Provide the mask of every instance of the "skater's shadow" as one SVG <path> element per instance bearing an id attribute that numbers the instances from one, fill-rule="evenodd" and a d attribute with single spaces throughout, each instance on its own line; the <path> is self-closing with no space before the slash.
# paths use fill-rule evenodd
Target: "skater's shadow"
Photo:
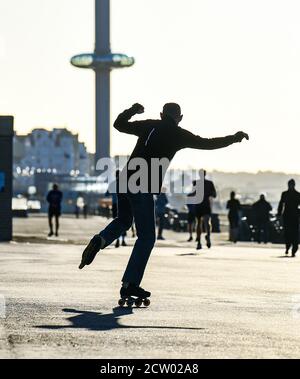
<path id="1" fill-rule="evenodd" d="M 285 258 L 286 259 L 292 259 L 293 258 L 294 260 L 294 257 L 286 255 L 281 255 L 283 256 L 278 256 L 275 258 L 281 259 Z"/>
<path id="2" fill-rule="evenodd" d="M 37 326 L 37 328 L 44 329 L 50 329 L 54 330 L 65 329 L 85 329 L 93 331 L 103 331 L 112 330 L 120 328 L 141 329 L 164 329 L 187 330 L 203 330 L 203 328 L 184 327 L 162 326 L 134 326 L 130 325 L 126 326 L 119 323 L 120 317 L 126 315 L 133 314 L 133 309 L 128 307 L 121 308 L 119 307 L 113 309 L 113 312 L 108 314 L 104 314 L 96 312 L 76 310 L 74 309 L 63 309 L 63 311 L 67 313 L 71 313 L 76 314 L 66 319 L 72 324 L 68 325 L 43 325 Z"/>

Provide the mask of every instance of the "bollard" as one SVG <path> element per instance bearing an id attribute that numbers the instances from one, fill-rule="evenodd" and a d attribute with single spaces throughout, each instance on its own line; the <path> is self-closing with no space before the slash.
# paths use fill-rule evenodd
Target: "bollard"
<path id="1" fill-rule="evenodd" d="M 13 162 L 13 116 L 0 116 L 0 242 L 6 241 L 10 241 L 12 238 L 12 184 Z"/>

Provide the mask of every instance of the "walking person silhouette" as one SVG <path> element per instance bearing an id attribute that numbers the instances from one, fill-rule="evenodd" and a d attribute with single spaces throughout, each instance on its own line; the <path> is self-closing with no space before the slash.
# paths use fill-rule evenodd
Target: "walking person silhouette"
<path id="1" fill-rule="evenodd" d="M 138 170 L 130 168 L 132 162 L 135 158 L 142 159 L 147 163 L 148 168 L 147 177 L 148 193 L 141 192 L 135 193 L 128 188 L 127 193 L 119 193 L 118 202 L 118 217 L 111 222 L 105 229 L 93 237 L 83 253 L 79 269 L 92 263 L 97 253 L 109 245 L 125 231 L 130 229 L 134 218 L 137 232 L 137 239 L 122 280 L 122 286 L 120 292 L 122 298 L 134 296 L 140 298 L 149 298 L 151 293 L 142 289 L 140 286 L 148 260 L 155 243 L 155 210 L 154 195 L 158 193 L 152 189 L 153 182 L 158 183 L 158 192 L 160 192 L 166 168 L 162 173 L 160 169 L 158 175 L 153 179 L 154 172 L 150 166 L 154 159 L 167 159 L 169 164 L 177 151 L 187 148 L 212 150 L 222 148 L 249 138 L 247 134 L 241 131 L 229 136 L 209 139 L 195 135 L 178 126 L 182 119 L 181 108 L 177 103 L 169 103 L 164 105 L 160 120 L 129 121 L 133 116 L 144 112 L 144 107 L 139 104 L 135 104 L 130 108 L 119 115 L 114 124 L 115 128 L 120 132 L 138 136 L 138 140 L 131 156 L 125 167 L 127 184 L 130 184 L 130 180 Z"/>
<path id="2" fill-rule="evenodd" d="M 63 194 L 59 189 L 58 185 L 54 184 L 52 189 L 47 195 L 47 202 L 49 203 L 48 212 L 48 219 L 49 227 L 50 231 L 48 235 L 49 237 L 53 236 L 54 232 L 53 231 L 53 224 L 52 220 L 54 216 L 55 220 L 55 235 L 58 236 L 59 226 L 59 218 L 61 215 L 61 203 L 63 198 Z"/>
<path id="3" fill-rule="evenodd" d="M 206 234 L 205 236 L 207 247 L 211 249 L 211 237 L 210 239 L 211 229 L 210 222 L 212 211 L 212 207 L 211 205 L 212 199 L 216 198 L 217 196 L 216 190 L 213 182 L 205 178 L 207 173 L 204 169 L 204 197 L 201 203 L 195 205 L 195 211 L 197 222 L 197 251 L 202 249 L 201 239 L 201 235 L 205 230 Z"/>
<path id="4" fill-rule="evenodd" d="M 296 185 L 295 180 L 291 179 L 288 183 L 288 190 L 282 193 L 278 208 L 277 216 L 279 217 L 283 216 L 284 232 L 286 248 L 286 255 L 288 255 L 290 249 L 292 246 L 292 257 L 295 257 L 298 250 L 299 240 L 299 213 L 300 197 L 300 193 L 295 189 Z"/>
<path id="5" fill-rule="evenodd" d="M 236 194 L 233 190 L 230 194 L 230 200 L 228 200 L 226 207 L 229 211 L 228 213 L 229 227 L 230 228 L 229 233 L 229 239 L 230 241 L 235 243 L 238 241 L 239 227 L 239 221 L 240 217 L 239 214 L 241 206 L 241 205 L 238 199 L 236 199 Z"/>

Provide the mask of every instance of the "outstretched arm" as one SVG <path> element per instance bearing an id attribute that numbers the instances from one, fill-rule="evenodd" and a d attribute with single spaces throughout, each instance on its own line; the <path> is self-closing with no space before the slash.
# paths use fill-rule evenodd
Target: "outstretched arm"
<path id="1" fill-rule="evenodd" d="M 144 107 L 137 103 L 130 108 L 121 113 L 117 118 L 114 124 L 114 126 L 118 131 L 129 134 L 133 134 L 139 136 L 140 131 L 139 128 L 140 124 L 144 122 L 142 121 L 130 122 L 129 121 L 134 115 L 143 113 L 144 111 Z"/>
<path id="2" fill-rule="evenodd" d="M 248 140 L 249 136 L 245 133 L 240 131 L 235 134 L 224 137 L 212 138 L 202 138 L 188 131 L 183 129 L 182 137 L 181 142 L 181 148 L 193 148 L 198 149 L 211 150 L 223 148 L 228 146 L 234 143 L 241 142 L 244 138 Z"/>

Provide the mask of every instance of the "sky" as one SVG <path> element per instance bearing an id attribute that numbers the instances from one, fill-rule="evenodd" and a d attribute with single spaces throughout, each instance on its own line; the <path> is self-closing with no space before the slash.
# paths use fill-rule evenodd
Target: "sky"
<path id="1" fill-rule="evenodd" d="M 111 0 L 111 40 L 112 50 L 134 56 L 136 60 L 135 67 L 112 71 L 112 122 L 122 110 L 139 101 L 145 106 L 145 114 L 136 118 L 158 118 L 164 102 L 175 101 L 181 105 L 184 117 L 181 126 L 203 137 L 223 136 L 242 130 L 250 134 L 250 141 L 216 151 L 183 150 L 176 155 L 173 166 L 183 168 L 202 168 L 229 171 L 251 171 L 268 170 L 300 173 L 299 157 L 300 113 L 300 1 L 294 0 Z M 94 48 L 94 0 L 0 0 L 0 114 L 11 114 L 15 116 L 15 128 L 18 133 L 26 133 L 37 127 L 66 127 L 78 135 L 92 153 L 94 149 L 94 74 L 91 70 L 82 70 L 72 67 L 69 62 L 71 56 L 84 52 L 92 52 Z M 136 138 L 112 130 L 112 154 L 128 154 L 134 146 Z"/>

